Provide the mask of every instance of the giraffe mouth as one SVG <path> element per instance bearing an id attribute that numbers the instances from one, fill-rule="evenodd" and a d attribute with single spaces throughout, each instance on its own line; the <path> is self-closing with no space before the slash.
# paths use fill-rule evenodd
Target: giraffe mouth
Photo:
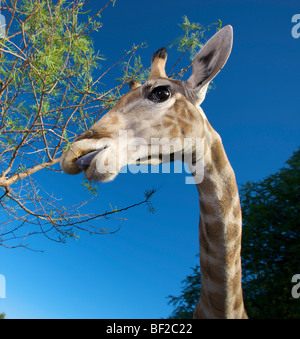
<path id="1" fill-rule="evenodd" d="M 96 150 L 84 155 L 77 159 L 76 164 L 77 167 L 81 170 L 86 171 L 89 167 L 94 158 L 101 152 L 109 146 L 104 146 L 104 147 L 98 150 Z"/>

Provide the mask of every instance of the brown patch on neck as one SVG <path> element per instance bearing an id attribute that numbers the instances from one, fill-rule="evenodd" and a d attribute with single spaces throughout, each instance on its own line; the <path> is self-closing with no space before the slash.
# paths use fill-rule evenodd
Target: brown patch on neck
<path id="1" fill-rule="evenodd" d="M 221 141 L 217 139 L 212 145 L 211 148 L 211 160 L 214 168 L 219 172 L 220 172 L 225 168 L 226 168 L 229 163 L 229 161 L 224 150 L 223 146 Z"/>

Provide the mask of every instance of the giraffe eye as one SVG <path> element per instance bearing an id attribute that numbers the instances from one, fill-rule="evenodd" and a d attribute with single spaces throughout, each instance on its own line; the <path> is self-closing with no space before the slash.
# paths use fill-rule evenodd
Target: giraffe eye
<path id="1" fill-rule="evenodd" d="M 154 102 L 159 102 L 157 103 L 163 102 L 167 100 L 171 97 L 171 92 L 169 88 L 169 87 L 164 86 L 160 86 L 155 88 L 151 91 L 151 92 L 148 97 L 148 99 Z"/>

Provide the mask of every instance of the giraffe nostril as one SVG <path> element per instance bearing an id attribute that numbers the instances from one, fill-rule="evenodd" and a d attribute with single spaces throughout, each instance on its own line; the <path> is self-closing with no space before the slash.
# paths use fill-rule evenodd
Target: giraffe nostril
<path id="1" fill-rule="evenodd" d="M 75 141 L 75 142 L 80 140 L 92 138 L 94 135 L 95 134 L 93 130 L 90 130 L 86 131 L 80 134 L 76 137 L 74 141 Z"/>

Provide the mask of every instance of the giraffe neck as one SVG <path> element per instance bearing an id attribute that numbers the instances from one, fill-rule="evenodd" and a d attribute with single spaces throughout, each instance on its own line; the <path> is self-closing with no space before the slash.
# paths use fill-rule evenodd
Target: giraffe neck
<path id="1" fill-rule="evenodd" d="M 194 314 L 195 318 L 243 318 L 247 317 L 244 308 L 241 283 L 241 256 L 240 258 L 242 223 L 241 210 L 239 196 L 234 172 L 228 160 L 220 137 L 209 124 L 206 133 L 211 134 L 206 139 L 204 165 L 204 176 L 202 182 L 196 184 L 198 189 L 200 205 L 200 222 L 199 226 L 200 246 L 201 290 L 200 300 L 197 306 Z"/>

